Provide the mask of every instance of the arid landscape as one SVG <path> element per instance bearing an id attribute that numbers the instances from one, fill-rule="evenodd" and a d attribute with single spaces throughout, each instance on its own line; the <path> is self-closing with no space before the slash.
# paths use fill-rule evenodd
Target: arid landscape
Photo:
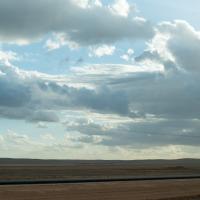
<path id="1" fill-rule="evenodd" d="M 154 176 L 165 176 L 198 175 L 200 174 L 200 160 L 185 159 L 181 160 L 160 160 L 138 161 L 103 161 L 59 160 L 37 160 L 15 159 L 0 159 L 0 181 L 23 180 L 49 180 L 58 179 L 56 180 L 99 178 L 114 178 Z M 139 181 L 100 183 L 53 184 L 33 185 L 14 185 L 0 186 L 0 199 L 7 200 L 19 200 L 24 199 L 37 200 L 41 199 L 46 200 L 59 200 L 63 199 L 76 200 L 130 200 L 134 199 L 139 200 L 168 200 L 166 199 L 175 200 L 200 200 L 200 179 L 189 180 L 169 180 Z"/>
<path id="2" fill-rule="evenodd" d="M 13 186 L 0 186 L 0 199 L 7 200 L 59 200 L 67 199 L 68 200 L 159 200 L 168 200 L 166 199 L 175 200 L 200 200 L 200 180 L 183 181 L 179 180 L 180 181 L 152 181 L 130 182 L 101 183 L 77 184 L 71 184 L 49 185 L 35 185 Z"/>
<path id="3" fill-rule="evenodd" d="M 39 160 L 17 159 L 0 159 L 0 181 L 7 180 L 29 180 L 64 179 L 69 179 L 92 178 L 110 178 L 144 176 L 160 176 L 183 175 L 200 175 L 200 160 L 185 159 L 179 160 L 150 160 L 142 161 L 144 160 L 132 161 L 104 161 L 98 160 L 94 161 L 74 160 Z"/>

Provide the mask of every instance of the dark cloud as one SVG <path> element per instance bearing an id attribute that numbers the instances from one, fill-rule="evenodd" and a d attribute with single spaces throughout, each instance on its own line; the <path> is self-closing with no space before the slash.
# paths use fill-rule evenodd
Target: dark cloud
<path id="1" fill-rule="evenodd" d="M 35 122 L 40 121 L 57 122 L 59 120 L 55 112 L 51 112 L 53 109 L 58 111 L 64 109 L 64 110 L 71 109 L 90 109 L 99 112 L 105 113 L 109 112 L 113 113 L 117 113 L 121 115 L 127 115 L 129 111 L 128 108 L 128 100 L 125 93 L 121 91 L 113 91 L 108 88 L 110 87 L 103 86 L 99 86 L 99 88 L 95 89 L 80 88 L 70 87 L 65 84 L 61 86 L 55 81 L 51 80 L 50 76 L 48 80 L 43 80 L 38 73 L 38 75 L 31 74 L 31 71 L 27 75 L 25 71 L 20 71 L 18 68 L 10 66 L 4 67 L 6 66 L 2 65 L 1 69 L 5 75 L 0 77 L 0 81 L 1 85 L 0 90 L 0 115 L 8 118 L 25 119 L 29 121 Z M 115 100 L 113 103 L 113 98 Z"/>
<path id="2" fill-rule="evenodd" d="M 4 80 L 0 78 L 0 105 L 3 106 L 13 107 L 22 106 L 28 102 L 31 96 L 29 88 L 22 84 L 16 84 L 10 81 L 6 80 Z"/>
<path id="3" fill-rule="evenodd" d="M 122 91 L 113 91 L 106 87 L 103 86 L 96 90 L 81 89 L 76 91 L 72 97 L 72 105 L 85 107 L 96 110 L 97 112 L 110 113 L 108 112 L 121 114 L 126 116 L 129 112 L 128 104 L 128 100 L 126 94 Z"/>
<path id="4" fill-rule="evenodd" d="M 147 119 L 139 122 L 135 122 L 119 123 L 117 127 L 116 126 L 109 128 L 104 127 L 104 125 L 97 124 L 93 123 L 80 123 L 72 125 L 67 125 L 67 130 L 74 130 L 78 131 L 83 134 L 83 135 L 78 138 L 78 142 L 89 143 L 95 143 L 99 145 L 112 146 L 123 146 L 139 148 L 147 148 L 155 146 L 178 145 L 185 145 L 198 146 L 200 142 L 200 136 L 198 131 L 200 127 L 199 120 L 194 120 L 180 119 L 176 120 L 164 119 Z M 94 141 L 95 137 L 99 139 L 98 141 Z"/>
<path id="5" fill-rule="evenodd" d="M 10 0 L 0 0 L 0 40 L 3 41 L 14 42 L 18 41 L 19 42 L 35 40 L 50 32 L 64 33 L 66 37 L 66 40 L 70 40 L 82 45 L 114 42 L 119 40 L 128 39 L 140 39 L 153 37 L 153 29 L 151 25 L 148 21 L 135 19 L 114 14 L 106 7 L 101 7 L 95 6 L 88 8 L 82 8 L 76 4 L 71 0 L 42 0 L 44 1 L 36 0 L 35 1 L 29 0 L 20 0 L 16 1 Z"/>
<path id="6" fill-rule="evenodd" d="M 28 117 L 28 121 L 29 120 L 32 122 L 39 122 L 37 121 L 42 122 L 59 122 L 59 118 L 55 112 L 49 111 L 36 111 L 35 113 L 34 111 L 30 117 Z"/>
<path id="7" fill-rule="evenodd" d="M 138 148 L 145 148 L 155 146 L 178 145 L 186 145 L 199 146 L 200 140 L 200 136 L 198 131 L 199 129 L 199 121 L 195 122 L 191 120 L 165 120 L 163 121 L 153 122 L 133 123 L 125 124 L 116 129 L 107 132 L 106 136 L 110 137 L 109 139 L 105 139 L 100 143 L 109 146 L 134 146 Z"/>

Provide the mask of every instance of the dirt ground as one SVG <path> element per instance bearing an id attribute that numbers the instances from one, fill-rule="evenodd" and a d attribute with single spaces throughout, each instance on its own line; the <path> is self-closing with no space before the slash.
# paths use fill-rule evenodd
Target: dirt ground
<path id="1" fill-rule="evenodd" d="M 8 166 L 4 165 L 0 166 L 0 181 L 5 180 L 28 180 L 51 179 L 70 179 L 95 178 L 124 177 L 147 176 L 151 176 L 184 175 L 193 175 L 200 174 L 200 166 L 190 165 L 191 166 L 181 165 L 177 165 L 173 164 L 161 165 L 156 164 L 154 165 L 149 165 L 138 166 L 133 163 L 121 164 L 122 163 L 114 164 L 109 164 L 105 163 L 97 164 L 84 163 L 86 164 L 77 164 L 59 165 L 55 166 L 51 165 L 12 165 Z"/>
<path id="2" fill-rule="evenodd" d="M 99 183 L 75 184 L 44 185 L 35 185 L 13 186 L 0 186 L 0 199 L 5 200 L 65 200 L 63 199 L 72 200 L 135 200 L 165 200 L 169 199 L 176 200 L 200 200 L 200 179 L 195 180 L 178 180 L 150 181 L 128 182 Z"/>

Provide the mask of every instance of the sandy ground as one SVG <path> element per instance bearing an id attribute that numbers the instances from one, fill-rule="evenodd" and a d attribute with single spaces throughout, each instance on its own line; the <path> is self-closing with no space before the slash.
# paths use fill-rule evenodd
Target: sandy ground
<path id="1" fill-rule="evenodd" d="M 167 200 L 167 199 L 182 200 L 200 200 L 200 179 L 195 180 L 183 180 L 153 181 L 126 182 L 100 183 L 74 184 L 46 185 L 35 185 L 13 186 L 0 186 L 0 199 L 3 200 L 65 200 L 63 199 L 72 200 L 135 200 L 158 200 L 162 199 Z"/>
<path id="2" fill-rule="evenodd" d="M 53 166 L 15 166 L 17 165 L 9 166 L 0 166 L 0 180 L 28 180 L 51 179 L 71 179 L 94 178 L 99 178 L 118 177 L 153 176 L 187 175 L 200 174 L 200 166 L 176 166 L 171 165 L 167 166 L 161 166 L 157 165 L 153 166 L 136 166 L 133 164 L 126 164 L 128 165 L 118 164 L 86 164 L 83 165 L 79 164 L 73 164 L 75 165 Z"/>

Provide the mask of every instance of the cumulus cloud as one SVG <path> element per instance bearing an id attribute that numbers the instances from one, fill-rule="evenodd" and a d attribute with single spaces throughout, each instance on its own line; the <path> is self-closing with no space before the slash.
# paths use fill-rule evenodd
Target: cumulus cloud
<path id="1" fill-rule="evenodd" d="M 69 43 L 84 45 L 91 45 L 114 42 L 121 40 L 128 39 L 134 40 L 148 38 L 152 37 L 154 31 L 151 25 L 148 21 L 143 21 L 130 17 L 124 17 L 128 11 L 128 3 L 123 0 L 118 1 L 112 7 L 115 11 L 119 11 L 119 5 L 123 4 L 123 12 L 116 12 L 119 14 L 113 14 L 109 6 L 105 6 L 101 5 L 100 1 L 91 2 L 89 1 L 83 1 L 83 2 L 71 0 L 60 0 L 56 1 L 52 0 L 35 1 L 29 0 L 21 0 L 17 1 L 7 0 L 2 0 L 0 3 L 0 41 L 15 42 L 22 44 L 28 43 L 42 37 L 48 33 L 60 33 L 64 35 L 63 41 L 64 39 L 67 45 Z M 56 48 L 64 42 L 62 41 L 57 42 L 49 40 L 46 45 L 50 47 L 50 49 Z"/>
<path id="2" fill-rule="evenodd" d="M 0 69 L 5 75 L 0 77 L 1 84 L 0 93 L 0 116 L 8 118 L 23 119 L 32 122 L 59 122 L 60 118 L 59 115 L 60 111 L 70 112 L 75 110 L 85 112 L 100 113 L 106 120 L 106 116 L 113 115 L 119 116 L 120 120 L 128 118 L 129 122 L 118 122 L 113 124 L 110 118 L 105 121 L 110 121 L 110 124 L 92 122 L 87 123 L 79 121 L 75 124 L 66 124 L 66 128 L 70 131 L 77 131 L 81 133 L 80 142 L 94 141 L 94 143 L 109 146 L 132 146 L 143 143 L 144 146 L 165 145 L 195 145 L 199 142 L 198 129 L 199 129 L 198 122 L 200 110 L 199 98 L 200 90 L 198 86 L 199 80 L 198 75 L 178 71 L 168 74 L 158 69 L 151 70 L 135 66 L 119 65 L 93 66 L 78 68 L 74 68 L 69 76 L 55 76 L 32 72 L 27 72 L 15 67 L 2 65 Z"/>
<path id="3" fill-rule="evenodd" d="M 191 25 L 184 21 L 176 21 L 173 23 L 164 23 L 166 22 L 161 23 L 159 29 L 164 33 L 166 32 L 170 34 L 170 37 L 167 44 L 167 47 L 174 58 L 178 66 L 186 70 L 193 71 L 198 71 L 199 69 L 200 59 L 198 55 L 199 55 L 200 51 L 200 31 L 195 30 Z"/>
<path id="4" fill-rule="evenodd" d="M 102 4 L 101 0 L 73 0 L 73 2 L 75 2 L 77 6 L 80 6 L 82 8 L 89 8 L 94 6 L 98 6 L 101 7 L 102 5 Z"/>
<path id="5" fill-rule="evenodd" d="M 60 47 L 65 45 L 66 44 L 64 38 L 59 35 L 56 35 L 56 37 L 53 41 L 53 39 L 48 39 L 46 42 L 45 46 L 48 50 L 49 51 L 50 51 L 60 48 Z"/>
<path id="6" fill-rule="evenodd" d="M 58 122 L 59 118 L 55 111 L 55 110 L 70 109 L 76 109 L 85 108 L 95 110 L 99 112 L 115 112 L 119 114 L 124 114 L 128 113 L 128 105 L 126 95 L 122 91 L 118 91 L 112 90 L 108 87 L 102 85 L 98 87 L 91 89 L 83 87 L 77 88 L 78 87 L 69 86 L 67 81 L 67 77 L 51 76 L 39 73 L 29 72 L 23 71 L 16 67 L 12 66 L 1 65 L 0 68 L 5 75 L 0 77 L 0 115 L 8 118 L 25 119 L 32 122 L 44 121 L 51 122 Z M 112 99 L 116 98 L 115 104 L 113 104 Z"/>
<path id="7" fill-rule="evenodd" d="M 103 46 L 96 47 L 92 47 L 91 46 L 89 55 L 90 57 L 94 56 L 98 57 L 107 56 L 113 55 L 116 49 L 115 46 L 109 45 L 111 46 L 107 45 L 101 45 Z"/>
<path id="8" fill-rule="evenodd" d="M 51 38 L 49 38 L 46 42 L 44 47 L 49 51 L 55 50 L 67 45 L 69 48 L 73 50 L 79 48 L 79 45 L 75 42 L 67 40 L 66 41 L 66 37 L 65 34 L 61 33 L 54 33 Z"/>
<path id="9" fill-rule="evenodd" d="M 151 60 L 163 63 L 166 69 L 177 68 L 185 70 L 189 72 L 194 72 L 199 71 L 200 67 L 200 59 L 198 55 L 200 54 L 200 31 L 197 30 L 185 21 L 177 20 L 173 22 L 162 22 L 158 25 L 156 33 L 154 37 L 150 43 L 148 43 L 148 47 L 146 51 L 140 56 L 135 60 L 140 61 L 147 61 Z"/>
<path id="10" fill-rule="evenodd" d="M 18 60 L 19 60 L 19 56 L 17 55 L 18 54 L 12 51 L 4 51 L 0 50 L 0 63 L 6 63 L 4 64 L 9 65 L 11 61 Z"/>
<path id="11" fill-rule="evenodd" d="M 70 140 L 78 142 L 82 145 L 82 143 L 92 143 L 96 145 L 112 146 L 114 147 L 123 146 L 139 148 L 140 147 L 151 148 L 155 146 L 183 145 L 188 146 L 197 146 L 200 141 L 199 133 L 200 103 L 200 92 L 199 83 L 200 79 L 198 73 L 200 61 L 199 60 L 199 49 L 197 44 L 199 44 L 199 32 L 193 28 L 188 23 L 181 21 L 164 22 L 159 25 L 155 36 L 148 44 L 148 46 L 144 53 L 135 60 L 138 62 L 132 65 L 108 64 L 90 65 L 71 68 L 67 75 L 51 75 L 34 72 L 29 72 L 5 63 L 0 66 L 1 73 L 0 78 L 0 116 L 8 118 L 22 119 L 31 122 L 60 122 L 60 118 L 59 114 L 64 112 L 69 113 L 76 111 L 85 113 L 83 118 L 87 119 L 89 113 L 96 114 L 92 121 L 79 119 L 72 123 L 75 117 L 68 118 L 68 123 L 63 123 L 67 130 L 71 132 L 79 132 L 80 136 Z M 128 55 L 133 55 L 133 51 L 130 49 L 125 53 Z M 118 117 L 117 123 L 113 116 L 114 115 Z M 104 120 L 96 116 L 101 115 Z M 191 44 L 193 41 L 193 49 Z"/>
<path id="12" fill-rule="evenodd" d="M 119 15 L 126 17 L 128 16 L 130 11 L 130 7 L 129 3 L 125 0 L 115 0 L 114 4 L 110 7 L 111 11 L 116 14 Z"/>
<path id="13" fill-rule="evenodd" d="M 130 48 L 129 48 L 126 53 L 121 56 L 120 57 L 124 60 L 128 62 L 128 61 L 132 61 L 133 63 L 134 59 L 134 55 L 133 57 L 134 53 L 134 50 Z"/>

